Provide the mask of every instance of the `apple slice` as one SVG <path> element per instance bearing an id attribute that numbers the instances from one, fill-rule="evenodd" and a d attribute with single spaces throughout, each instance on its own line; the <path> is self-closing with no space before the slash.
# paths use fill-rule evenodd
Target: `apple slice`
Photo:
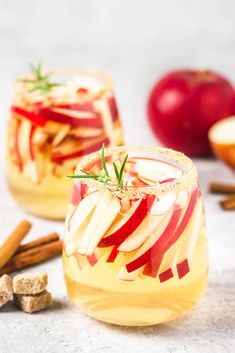
<path id="1" fill-rule="evenodd" d="M 77 207 L 73 215 L 71 222 L 69 233 L 65 239 L 65 243 L 70 239 L 74 237 L 83 223 L 89 216 L 94 210 L 100 199 L 102 195 L 102 191 L 96 191 L 89 194 L 81 200 L 81 201 L 77 206 Z"/>
<path id="2" fill-rule="evenodd" d="M 83 144 L 80 142 L 79 146 L 75 150 L 71 148 L 72 144 L 74 144 L 72 142 L 68 143 L 71 145 L 69 148 L 70 152 L 71 150 L 74 152 L 67 153 L 62 153 L 63 147 L 61 144 L 60 146 L 60 152 L 57 152 L 59 149 L 54 149 L 52 153 L 52 161 L 56 163 L 60 163 L 64 161 L 64 160 L 78 158 L 76 157 L 81 157 L 87 154 L 89 154 L 96 151 L 100 149 L 104 142 L 106 146 L 110 144 L 108 138 L 104 138 L 102 135 L 102 138 L 97 139 L 93 141 L 89 140 L 89 143 L 85 143 Z"/>
<path id="3" fill-rule="evenodd" d="M 176 194 L 173 192 L 169 192 L 171 193 L 168 193 L 159 199 L 155 201 L 151 209 L 150 213 L 151 215 L 155 215 L 157 216 L 162 215 L 169 211 L 173 206 L 176 200 Z"/>
<path id="4" fill-rule="evenodd" d="M 85 112 L 87 111 L 92 113 L 96 113 L 95 112 L 93 105 L 93 101 L 88 101 L 90 102 L 80 103 L 74 103 L 62 104 L 55 106 L 54 107 L 54 108 L 67 109 L 69 110 L 82 112 L 85 111 Z"/>
<path id="5" fill-rule="evenodd" d="M 170 214 L 165 215 L 165 219 L 161 222 L 157 228 L 151 235 L 143 244 L 139 249 L 134 252 L 134 256 L 130 257 L 128 257 L 128 263 L 124 265 L 119 274 L 119 279 L 128 280 L 134 280 L 143 270 L 145 265 L 137 267 L 134 271 L 128 271 L 127 266 L 130 261 L 134 261 L 139 258 L 149 250 L 158 240 L 167 227 L 170 220 L 172 216 L 172 212 L 168 213 Z M 128 253 L 128 255 L 130 254 L 131 255 L 133 253 Z"/>
<path id="6" fill-rule="evenodd" d="M 113 122 L 112 116 L 110 108 L 108 101 L 108 98 L 103 96 L 97 100 L 94 100 L 93 104 L 96 111 L 99 112 L 100 116 L 102 120 L 105 131 L 107 136 L 108 136 L 111 146 L 115 146 L 115 138 Z"/>
<path id="7" fill-rule="evenodd" d="M 130 158 L 132 159 L 128 161 L 130 162 L 135 162 L 134 169 L 131 170 L 137 173 L 139 178 L 144 179 L 144 180 L 156 183 L 160 180 L 168 178 L 177 178 L 181 176 L 182 175 L 182 171 L 178 168 L 171 165 L 165 162 L 160 161 L 149 158 Z"/>
<path id="8" fill-rule="evenodd" d="M 96 208 L 93 215 L 88 227 L 82 237 L 78 252 L 81 254 L 91 255 L 99 242 L 118 214 L 121 206 L 119 200 L 113 196 L 112 192 L 107 189 L 102 192 L 102 195 Z"/>
<path id="9" fill-rule="evenodd" d="M 80 111 L 74 111 L 69 109 L 59 108 L 53 108 L 49 109 L 43 109 L 40 111 L 40 115 L 42 116 L 44 120 L 51 120 L 60 123 L 65 124 L 69 124 L 72 126 L 91 127 L 98 128 L 102 128 L 102 122 L 98 114 L 96 114 L 92 112 L 87 111 L 87 112 L 83 111 L 79 112 Z"/>
<path id="10" fill-rule="evenodd" d="M 76 137 L 74 138 L 81 139 L 85 139 L 96 138 L 101 136 L 103 132 L 103 129 L 99 128 L 93 128 L 85 127 L 83 128 L 79 127 L 75 127 L 77 128 L 72 128 L 69 132 L 69 136 Z"/>
<path id="11" fill-rule="evenodd" d="M 46 120 L 40 115 L 33 112 L 28 111 L 20 107 L 14 106 L 11 107 L 11 112 L 15 113 L 20 116 L 27 119 L 33 123 L 42 127 L 44 127 L 46 123 Z"/>
<path id="12" fill-rule="evenodd" d="M 153 258 L 157 255 L 159 254 L 160 255 L 164 253 L 166 245 L 171 237 L 175 232 L 180 216 L 181 212 L 181 208 L 180 210 L 177 205 L 175 205 L 169 221 L 166 227 L 162 233 L 157 239 L 155 243 L 142 254 L 138 257 L 130 262 L 126 266 L 128 272 L 131 272 L 145 265 Z"/>
<path id="13" fill-rule="evenodd" d="M 84 183 L 80 182 L 82 181 L 77 181 L 77 182 L 73 184 L 73 188 L 70 200 L 70 203 L 73 205 L 77 205 L 81 200 L 84 196 L 88 188 L 88 186 Z"/>
<path id="14" fill-rule="evenodd" d="M 118 247 L 118 250 L 124 252 L 130 252 L 137 249 L 139 247 L 143 244 L 146 240 L 154 231 L 164 219 L 165 215 L 156 216 L 154 215 L 148 214 L 134 232 Z"/>
<path id="15" fill-rule="evenodd" d="M 52 143 L 53 146 L 56 146 L 60 144 L 68 134 L 70 130 L 70 125 L 64 124 L 63 126 L 56 135 L 53 140 Z"/>
<path id="16" fill-rule="evenodd" d="M 212 126 L 209 131 L 208 137 L 212 148 L 214 153 L 223 161 L 231 167 L 235 169 L 235 116 L 233 116 L 219 121 Z"/>
<path id="17" fill-rule="evenodd" d="M 102 239 L 99 244 L 99 247 L 108 247 L 114 245 L 119 245 L 134 232 L 144 219 L 146 215 L 150 212 L 152 205 L 155 199 L 155 195 L 147 195 L 145 198 L 141 199 L 141 200 L 135 211 L 126 222 L 125 224 L 124 224 L 119 228 L 111 234 Z"/>
<path id="18" fill-rule="evenodd" d="M 107 97 L 109 106 L 112 119 L 113 123 L 114 122 L 119 120 L 119 114 L 117 106 L 115 97 L 114 97 L 112 93 L 108 98 Z"/>
<path id="19" fill-rule="evenodd" d="M 203 210 L 203 206 L 201 198 L 197 201 L 197 205 L 194 212 L 194 217 L 190 223 L 190 225 L 189 230 L 187 227 L 187 234 L 184 238 L 184 242 L 183 243 L 180 247 L 180 251 L 179 252 L 176 260 L 177 264 L 177 269 L 179 278 L 181 278 L 185 276 L 190 270 L 190 264 L 191 264 L 195 249 L 202 225 L 202 223 L 204 219 Z"/>
<path id="20" fill-rule="evenodd" d="M 16 157 L 18 166 L 20 172 L 23 172 L 23 162 L 22 160 L 20 151 L 19 146 L 19 134 L 21 122 L 22 121 L 16 120 L 15 135 L 15 145 L 14 143 Z"/>
<path id="21" fill-rule="evenodd" d="M 94 208 L 93 208 L 88 215 L 86 212 L 87 216 L 87 218 L 82 220 L 78 226 L 78 227 L 75 232 L 72 233 L 72 237 L 71 234 L 71 227 L 66 227 L 65 239 L 64 244 L 64 248 L 67 256 L 70 256 L 76 253 L 77 253 L 78 248 L 81 241 L 81 238 L 83 234 L 88 226 L 91 219 Z"/>
<path id="22" fill-rule="evenodd" d="M 178 205 L 173 213 L 172 220 L 174 213 L 179 212 L 178 223 L 174 225 L 173 221 L 173 230 L 169 233 L 165 232 L 165 238 L 163 234 L 158 242 L 153 246 L 151 256 L 152 262 L 157 261 L 158 263 L 157 257 L 162 254 L 165 254 L 179 238 L 183 233 L 188 224 L 191 219 L 192 214 L 194 211 L 197 200 L 199 190 L 197 186 L 192 192 L 191 196 L 186 209 L 183 213 L 181 209 L 177 209 Z M 165 280 L 168 276 L 165 273 L 165 268 L 161 268 L 159 271 L 165 274 L 161 278 Z M 152 273 L 157 273 L 153 265 Z M 182 194 L 180 194 L 179 199 L 182 198 Z M 174 252 L 174 248 L 172 251 Z M 165 255 L 164 258 L 165 260 Z"/>

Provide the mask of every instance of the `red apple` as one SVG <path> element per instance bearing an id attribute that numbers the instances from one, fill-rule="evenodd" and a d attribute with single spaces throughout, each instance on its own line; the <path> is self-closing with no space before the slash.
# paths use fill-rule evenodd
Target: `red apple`
<path id="1" fill-rule="evenodd" d="M 221 119 L 231 115 L 235 112 L 235 100 L 234 89 L 230 82 L 223 77 L 216 73 L 211 71 L 179 70 L 168 74 L 161 78 L 153 88 L 150 94 L 148 102 L 148 117 L 152 128 L 155 134 L 161 143 L 166 146 L 183 152 L 189 155 L 194 156 L 204 155 L 210 152 L 210 148 L 207 135 L 209 129 L 213 124 Z"/>

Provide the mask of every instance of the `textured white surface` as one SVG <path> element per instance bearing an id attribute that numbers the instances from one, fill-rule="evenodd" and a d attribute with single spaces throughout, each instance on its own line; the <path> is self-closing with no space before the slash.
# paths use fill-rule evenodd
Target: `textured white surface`
<path id="1" fill-rule="evenodd" d="M 127 143 L 152 144 L 156 143 L 146 124 L 145 113 L 146 94 L 156 78 L 169 69 L 181 66 L 212 67 L 231 77 L 235 76 L 234 56 L 235 52 L 234 39 L 235 24 L 234 17 L 235 4 L 232 0 L 182 1 L 98 0 L 78 0 L 62 1 L 56 0 L 26 1 L 0 0 L 0 101 L 1 113 L 0 136 L 0 151 L 1 163 L 0 188 L 1 194 L 0 203 L 1 241 L 6 236 L 18 221 L 25 217 L 31 219 L 34 224 L 31 237 L 36 237 L 53 230 L 63 233 L 63 224 L 41 220 L 27 215 L 14 203 L 6 189 L 3 172 L 5 131 L 7 118 L 7 109 L 10 103 L 12 82 L 15 77 L 27 68 L 27 63 L 42 58 L 47 66 L 95 67 L 109 72 L 114 79 L 116 91 L 123 118 Z M 66 298 L 61 262 L 59 259 L 44 264 L 36 269 L 48 271 L 49 277 L 49 288 L 54 295 L 55 301 L 52 310 L 30 316 L 15 310 L 10 303 L 0 313 L 0 352 L 16 353 L 109 352 L 107 353 L 126 352 L 193 353 L 208 352 L 231 353 L 235 351 L 235 263 L 234 259 L 235 247 L 235 225 L 233 212 L 222 212 L 217 203 L 218 197 L 207 194 L 208 181 L 215 179 L 234 180 L 234 175 L 220 163 L 212 160 L 201 160 L 196 162 L 199 169 L 200 181 L 203 189 L 208 227 L 210 264 L 209 286 L 200 306 L 191 314 L 177 321 L 164 325 L 142 329 L 122 328 L 111 326 L 94 321 L 74 308 Z"/>

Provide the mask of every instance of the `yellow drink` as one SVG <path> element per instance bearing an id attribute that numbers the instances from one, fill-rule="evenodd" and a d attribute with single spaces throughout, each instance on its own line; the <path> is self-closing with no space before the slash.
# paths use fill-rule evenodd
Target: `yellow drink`
<path id="1" fill-rule="evenodd" d="M 170 159 L 177 158 L 178 164 L 171 169 L 169 160 L 161 161 L 143 157 L 139 158 L 131 157 L 126 165 L 126 174 L 132 174 L 133 178 L 129 179 L 129 191 L 125 190 L 131 200 L 131 195 L 135 188 L 140 192 L 138 200 L 135 196 L 129 211 L 126 203 L 116 191 L 112 189 L 113 196 L 125 203 L 125 212 L 121 207 L 114 216 L 108 227 L 101 236 L 93 251 L 91 246 L 102 223 L 102 218 L 98 221 L 96 229 L 89 239 L 88 234 L 88 228 L 95 218 L 95 212 L 104 199 L 98 199 L 98 203 L 83 222 L 80 227 L 76 227 L 82 214 L 77 211 L 87 212 L 85 199 L 93 203 L 98 185 L 91 190 L 91 183 L 77 206 L 71 205 L 68 214 L 66 224 L 66 233 L 63 260 L 65 278 L 68 294 L 75 304 L 90 315 L 99 320 L 115 324 L 135 326 L 150 325 L 160 323 L 174 319 L 189 311 L 196 305 L 204 290 L 207 280 L 208 259 L 207 254 L 207 242 L 203 207 L 200 192 L 196 183 L 194 166 L 187 159 L 169 150 Z M 117 203 L 112 199 L 106 207 L 102 217 L 108 219 L 107 213 L 111 216 L 110 206 L 116 207 Z M 158 158 L 162 150 L 150 149 Z M 138 212 L 148 197 L 147 210 L 143 208 Z M 100 188 L 100 193 L 109 195 L 109 191 Z M 126 148 L 129 156 L 133 150 Z M 89 241 L 86 246 L 84 240 L 86 236 Z M 83 169 L 87 162 L 81 164 Z M 114 158 L 117 162 L 117 151 Z M 141 221 L 137 220 L 136 215 L 140 217 Z M 157 180 L 153 180 L 154 174 Z M 141 153 L 146 150 L 140 149 Z M 147 194 L 151 189 L 152 193 Z"/>
<path id="2" fill-rule="evenodd" d="M 10 191 L 20 205 L 30 212 L 39 216 L 55 219 L 65 219 L 67 205 L 72 185 L 70 181 L 60 184 L 66 175 L 71 175 L 76 165 L 82 156 L 100 149 L 103 142 L 108 146 L 122 145 L 123 141 L 120 121 L 111 84 L 105 76 L 99 74 L 81 73 L 57 74 L 56 77 L 60 83 L 47 92 L 43 93 L 39 90 L 33 90 L 35 87 L 33 83 L 28 83 L 28 79 L 35 79 L 34 75 L 28 76 L 17 82 L 14 99 L 11 110 L 8 133 L 7 176 Z"/>

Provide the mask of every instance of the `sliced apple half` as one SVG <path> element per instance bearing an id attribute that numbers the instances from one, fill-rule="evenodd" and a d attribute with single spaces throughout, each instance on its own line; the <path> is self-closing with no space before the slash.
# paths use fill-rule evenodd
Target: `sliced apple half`
<path id="1" fill-rule="evenodd" d="M 233 168 L 235 168 L 235 116 L 234 116 L 219 121 L 212 126 L 209 131 L 208 137 L 213 151 L 220 159 Z"/>
<path id="2" fill-rule="evenodd" d="M 117 216 L 121 207 L 120 202 L 108 189 L 103 191 L 88 227 L 87 228 L 82 237 L 78 252 L 81 254 L 91 255 L 101 239 L 114 220 Z"/>

